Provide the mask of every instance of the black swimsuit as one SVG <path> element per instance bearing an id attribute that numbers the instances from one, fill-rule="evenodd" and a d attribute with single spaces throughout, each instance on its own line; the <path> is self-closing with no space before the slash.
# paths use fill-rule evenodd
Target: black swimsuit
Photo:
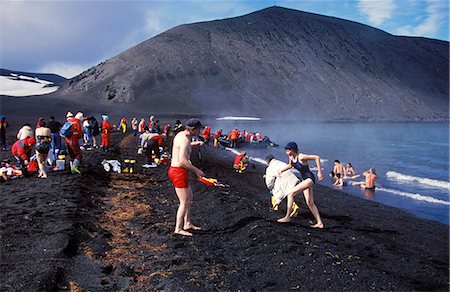
<path id="1" fill-rule="evenodd" d="M 46 136 L 37 136 L 37 142 L 35 147 L 36 151 L 42 154 L 47 154 L 49 151 L 51 147 L 50 139 L 51 139 L 50 137 Z"/>
<path id="2" fill-rule="evenodd" d="M 297 156 L 297 162 L 293 162 L 292 160 L 292 166 L 299 171 L 301 175 L 303 180 L 305 180 L 308 178 L 312 179 L 312 180 L 315 185 L 315 178 L 314 174 L 310 171 L 308 164 L 302 164 L 298 158 Z"/>

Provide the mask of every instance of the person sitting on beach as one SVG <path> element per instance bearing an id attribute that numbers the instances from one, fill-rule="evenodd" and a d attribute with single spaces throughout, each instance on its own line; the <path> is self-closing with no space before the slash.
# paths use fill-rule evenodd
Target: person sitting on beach
<path id="1" fill-rule="evenodd" d="M 46 162 L 48 153 L 51 148 L 52 135 L 51 131 L 47 126 L 45 121 L 41 120 L 39 123 L 39 128 L 36 128 L 35 132 L 36 140 L 35 151 L 36 149 L 36 159 L 38 163 L 39 168 L 39 172 L 38 177 L 43 178 L 47 178 L 46 167 Z"/>
<path id="2" fill-rule="evenodd" d="M 374 168 L 370 168 L 370 169 L 364 172 L 363 174 L 365 177 L 365 181 L 363 182 L 353 182 L 352 185 L 359 185 L 364 191 L 364 189 L 371 190 L 375 190 L 375 182 L 378 177 Z"/>
<path id="3" fill-rule="evenodd" d="M 192 189 L 189 185 L 189 171 L 194 172 L 199 178 L 205 176 L 204 172 L 193 165 L 190 160 L 192 146 L 203 146 L 204 142 L 200 141 L 192 142 L 190 141 L 193 136 L 199 136 L 202 126 L 201 122 L 198 119 L 192 118 L 187 121 L 185 130 L 176 135 L 173 142 L 172 155 L 172 160 L 168 172 L 168 176 L 174 185 L 176 194 L 179 200 L 179 204 L 176 216 L 175 233 L 185 236 L 192 236 L 193 234 L 188 231 L 189 229 L 196 230 L 202 229 L 192 224 L 190 218 L 193 195 Z"/>
<path id="4" fill-rule="evenodd" d="M 273 155 L 270 154 L 265 157 L 265 160 L 268 166 L 265 173 L 265 182 L 267 187 L 270 191 L 271 195 L 271 201 L 273 209 L 277 211 L 282 200 L 288 195 L 289 191 L 301 182 L 291 169 L 286 171 L 279 175 L 280 170 L 284 169 L 288 165 L 280 160 L 274 159 Z M 294 201 L 292 211 L 290 214 L 290 217 L 295 217 L 298 213 L 299 207 Z"/>
<path id="5" fill-rule="evenodd" d="M 242 153 L 237 155 L 233 163 L 233 168 L 236 172 L 241 173 L 245 171 L 249 165 L 250 159 L 246 154 L 246 152 L 244 152 Z"/>
<path id="6" fill-rule="evenodd" d="M 281 223 L 285 223 L 290 222 L 290 213 L 291 215 L 295 195 L 301 192 L 303 192 L 307 205 L 314 216 L 316 220 L 316 224 L 312 225 L 313 228 L 323 228 L 324 226 L 319 211 L 314 202 L 313 191 L 313 186 L 315 183 L 315 176 L 310 170 L 308 164 L 308 160 L 315 160 L 317 167 L 319 181 L 323 179 L 320 158 L 318 155 L 312 155 L 301 153 L 299 152 L 297 144 L 294 142 L 289 142 L 285 147 L 285 151 L 289 158 L 289 164 L 284 168 L 279 171 L 280 176 L 285 171 L 294 168 L 298 170 L 302 177 L 303 181 L 290 190 L 287 196 L 288 202 L 287 211 L 285 217 L 276 220 Z"/>
<path id="7" fill-rule="evenodd" d="M 333 170 L 336 181 L 335 182 L 333 185 L 338 186 L 344 186 L 343 178 L 344 174 L 344 167 L 340 162 L 339 160 L 335 160 L 334 162 L 334 166 Z"/>

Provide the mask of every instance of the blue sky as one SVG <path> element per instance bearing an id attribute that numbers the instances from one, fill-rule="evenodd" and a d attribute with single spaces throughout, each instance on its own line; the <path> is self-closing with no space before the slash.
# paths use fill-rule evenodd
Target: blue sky
<path id="1" fill-rule="evenodd" d="M 351 20 L 378 28 L 395 35 L 418 36 L 449 41 L 449 5 L 447 0 L 273 0 L 239 0 L 217 1 L 210 0 L 192 1 L 156 1 L 152 0 L 142 1 L 81 1 L 42 1 L 0 0 L 0 67 L 20 71 L 54 73 L 70 78 L 95 65 L 168 29 L 181 24 L 234 17 L 275 5 L 315 13 Z"/>

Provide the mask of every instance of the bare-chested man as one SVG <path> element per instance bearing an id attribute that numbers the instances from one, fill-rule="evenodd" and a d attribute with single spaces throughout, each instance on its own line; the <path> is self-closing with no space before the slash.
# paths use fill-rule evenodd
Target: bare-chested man
<path id="1" fill-rule="evenodd" d="M 174 183 L 176 193 L 180 203 L 177 212 L 175 229 L 174 233 L 186 236 L 192 236 L 192 234 L 186 230 L 200 230 L 201 228 L 192 224 L 190 220 L 191 207 L 193 195 L 191 188 L 189 185 L 189 170 L 195 173 L 199 177 L 206 176 L 203 172 L 192 164 L 190 160 L 191 146 L 203 146 L 203 142 L 199 141 L 191 142 L 191 138 L 200 134 L 202 126 L 201 122 L 198 119 L 192 118 L 187 121 L 185 129 L 176 135 L 173 142 L 171 167 L 170 165 L 168 172 L 169 179 Z"/>
<path id="2" fill-rule="evenodd" d="M 334 184 L 332 185 L 339 186 L 344 186 L 343 180 L 345 169 L 344 171 L 344 166 L 341 164 L 339 160 L 335 160 L 334 163 L 334 167 L 333 171 L 335 175 L 336 180 Z"/>
<path id="3" fill-rule="evenodd" d="M 364 172 L 363 174 L 365 177 L 365 181 L 363 182 L 353 182 L 352 185 L 358 185 L 364 190 L 375 190 L 375 181 L 378 177 L 374 168 L 370 168 L 370 169 Z"/>

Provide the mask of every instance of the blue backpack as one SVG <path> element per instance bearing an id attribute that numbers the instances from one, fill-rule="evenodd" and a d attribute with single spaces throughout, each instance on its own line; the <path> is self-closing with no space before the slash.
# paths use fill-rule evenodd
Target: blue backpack
<path id="1" fill-rule="evenodd" d="M 60 132 L 60 134 L 65 137 L 67 138 L 71 136 L 72 134 L 71 128 L 72 124 L 73 123 L 67 122 L 61 127 Z"/>

